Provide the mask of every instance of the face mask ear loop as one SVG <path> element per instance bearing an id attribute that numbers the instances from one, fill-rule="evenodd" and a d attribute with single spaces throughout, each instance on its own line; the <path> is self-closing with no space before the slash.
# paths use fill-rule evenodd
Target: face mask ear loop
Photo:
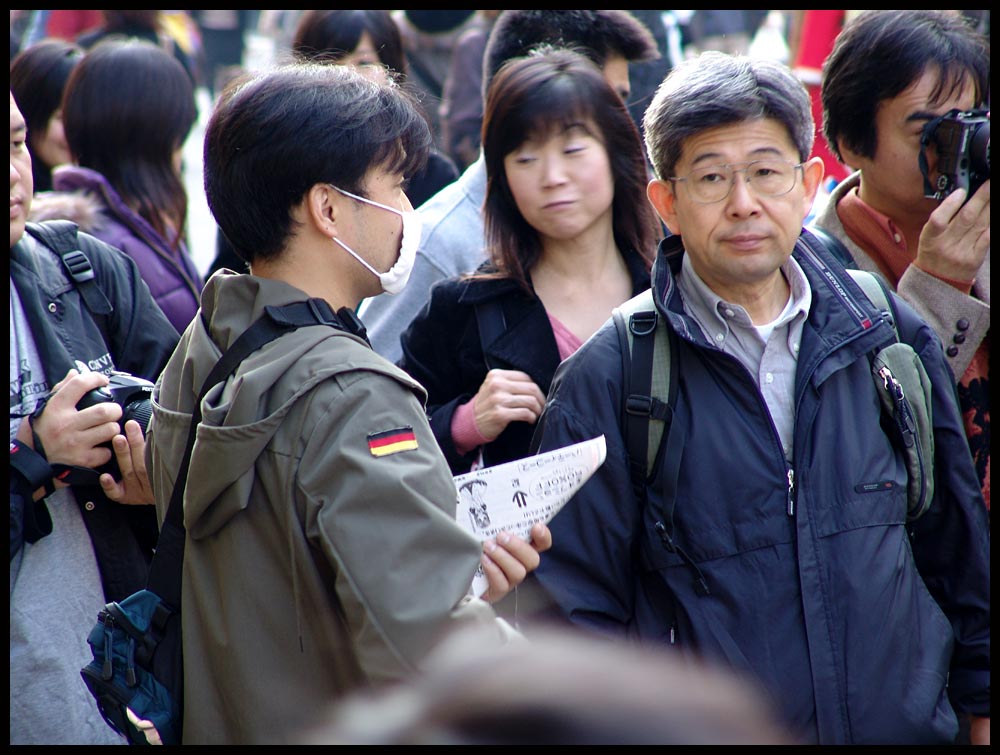
<path id="1" fill-rule="evenodd" d="M 368 270 L 377 277 L 380 277 L 380 273 L 349 247 L 337 238 L 331 236 L 331 240 L 338 244 Z"/>

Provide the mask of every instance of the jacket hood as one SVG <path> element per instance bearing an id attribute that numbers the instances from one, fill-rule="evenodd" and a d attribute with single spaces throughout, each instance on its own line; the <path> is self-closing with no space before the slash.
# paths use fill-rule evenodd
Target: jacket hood
<path id="1" fill-rule="evenodd" d="M 210 389 L 202 404 L 202 419 L 190 461 L 189 478 L 198 482 L 186 488 L 184 506 L 185 527 L 197 539 L 215 532 L 249 503 L 255 479 L 255 463 L 300 397 L 333 374 L 356 368 L 371 369 L 378 358 L 364 340 L 331 327 L 315 326 L 300 329 L 295 338 L 281 337 L 263 346 L 244 360 L 236 375 Z M 184 450 L 195 398 L 221 354 L 264 312 L 264 306 L 280 306 L 309 298 L 300 290 L 285 283 L 219 270 L 207 283 L 202 294 L 201 312 L 188 327 L 159 382 L 154 397 L 155 441 L 173 469 L 177 469 Z M 329 338 L 347 338 L 357 343 L 358 349 L 350 349 L 350 358 L 332 364 L 327 350 L 315 348 Z M 400 372 L 387 363 L 379 368 Z"/>

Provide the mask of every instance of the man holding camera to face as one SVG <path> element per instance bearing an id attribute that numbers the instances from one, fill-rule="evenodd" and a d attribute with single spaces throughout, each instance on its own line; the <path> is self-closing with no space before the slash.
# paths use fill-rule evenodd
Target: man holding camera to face
<path id="1" fill-rule="evenodd" d="M 85 631 L 105 601 L 119 600 L 145 586 L 148 566 L 157 537 L 156 511 L 152 505 L 126 506 L 122 503 L 152 504 L 143 461 L 143 424 L 126 421 L 137 393 L 122 399 L 118 384 L 133 381 L 141 388 L 158 375 L 177 343 L 178 335 L 151 296 L 132 259 L 82 232 L 75 236 L 79 246 L 62 257 L 51 244 L 56 223 L 27 225 L 33 187 L 24 118 L 10 95 L 10 744 L 112 744 L 125 742 L 105 724 L 80 676 L 80 669 L 91 656 Z M 125 370 L 136 377 L 114 374 L 114 370 Z M 101 471 L 114 468 L 116 476 Z"/>
<path id="2" fill-rule="evenodd" d="M 989 511 L 989 428 L 990 220 L 989 112 L 990 70 L 989 43 L 956 12 L 929 10 L 865 11 L 846 25 L 824 65 L 822 85 L 825 136 L 836 157 L 857 171 L 837 186 L 815 223 L 844 241 L 859 268 L 879 273 L 938 332 L 955 378 L 966 431 L 986 505 Z"/>

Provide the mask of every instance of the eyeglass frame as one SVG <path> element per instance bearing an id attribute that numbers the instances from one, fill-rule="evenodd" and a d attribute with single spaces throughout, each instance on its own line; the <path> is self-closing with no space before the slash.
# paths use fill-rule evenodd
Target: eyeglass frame
<path id="1" fill-rule="evenodd" d="M 744 180 L 749 186 L 755 187 L 747 171 L 751 166 L 760 163 L 772 163 L 779 162 L 793 167 L 793 180 L 791 186 L 785 191 L 775 194 L 762 193 L 754 187 L 754 192 L 763 197 L 776 197 L 783 196 L 791 192 L 795 188 L 797 181 L 796 169 L 803 169 L 803 180 L 804 178 L 804 167 L 807 161 L 794 164 L 789 161 L 778 158 L 766 158 L 752 161 L 716 164 L 693 170 L 683 177 L 673 176 L 664 179 L 673 182 L 687 182 L 696 170 L 707 170 L 713 168 L 731 169 L 732 173 L 726 194 L 718 199 L 706 201 L 696 198 L 691 190 L 691 201 L 700 204 L 715 204 L 726 200 L 732 193 L 738 173 L 744 173 Z M 738 169 L 732 167 L 737 165 L 743 165 Z"/>

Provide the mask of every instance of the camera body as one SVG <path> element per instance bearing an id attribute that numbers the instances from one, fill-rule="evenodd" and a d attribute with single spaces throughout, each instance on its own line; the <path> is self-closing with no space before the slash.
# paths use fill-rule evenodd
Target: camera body
<path id="1" fill-rule="evenodd" d="M 94 389 L 85 394 L 75 406 L 79 410 L 101 403 L 113 402 L 122 406 L 122 415 L 119 421 L 122 435 L 126 421 L 132 419 L 137 421 L 145 434 L 152 412 L 152 396 L 154 384 L 148 380 L 123 372 L 116 371 L 109 374 L 109 382 L 107 386 Z M 112 457 L 109 463 L 97 469 L 98 472 L 109 472 L 117 480 L 121 476 L 111 443 L 106 443 L 107 448 L 112 449 Z"/>
<path id="2" fill-rule="evenodd" d="M 925 181 L 925 197 L 942 200 L 956 189 L 965 189 L 970 197 L 990 176 L 990 119 L 988 110 L 961 111 L 956 109 L 929 122 L 924 128 L 921 141 L 920 165 Z M 937 155 L 937 176 L 933 183 L 928 175 L 927 162 L 925 151 L 928 144 L 934 144 Z"/>

